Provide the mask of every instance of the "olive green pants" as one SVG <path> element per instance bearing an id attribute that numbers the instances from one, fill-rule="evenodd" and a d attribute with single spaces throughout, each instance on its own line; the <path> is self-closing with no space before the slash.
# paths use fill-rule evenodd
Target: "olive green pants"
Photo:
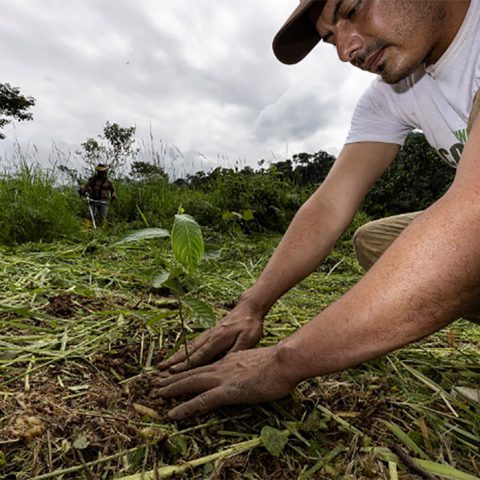
<path id="1" fill-rule="evenodd" d="M 388 248 L 400 234 L 420 212 L 413 212 L 389 217 L 369 222 L 358 229 L 353 236 L 353 243 L 355 254 L 359 263 L 365 270 L 369 270 L 376 261 Z"/>
<path id="2" fill-rule="evenodd" d="M 400 234 L 420 212 L 413 212 L 394 216 L 370 222 L 359 228 L 355 233 L 353 238 L 353 242 L 355 254 L 360 265 L 367 271 L 375 262 L 388 248 Z M 480 89 L 476 94 L 473 103 L 472 108 L 468 122 L 467 132 L 469 133 L 480 111 Z M 480 313 L 475 313 L 465 316 L 476 323 L 480 323 Z"/>

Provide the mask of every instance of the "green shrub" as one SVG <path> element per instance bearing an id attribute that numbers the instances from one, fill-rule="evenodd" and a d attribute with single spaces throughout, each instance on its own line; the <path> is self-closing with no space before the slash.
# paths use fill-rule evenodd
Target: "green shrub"
<path id="1" fill-rule="evenodd" d="M 247 232 L 267 230 L 276 231 L 284 231 L 307 195 L 301 193 L 298 189 L 290 180 L 286 180 L 282 174 L 274 170 L 256 172 L 249 168 L 238 171 L 231 169 L 217 168 L 207 176 L 190 177 L 190 184 L 206 193 L 206 201 L 210 204 L 209 211 L 210 217 L 219 212 L 218 222 L 225 228 L 229 228 L 229 224 L 221 220 L 225 212 L 232 212 L 240 214 L 246 211 L 252 211 L 253 218 L 248 220 L 239 218 L 238 224 L 243 231 Z M 196 214 L 196 218 L 201 222 L 201 215 Z M 192 205 L 187 210 L 193 214 Z"/>
<path id="2" fill-rule="evenodd" d="M 428 143 L 423 134 L 415 133 L 408 137 L 402 149 L 395 160 L 373 187 L 365 199 L 362 209 L 375 218 L 422 210 L 426 208 L 443 195 L 453 181 L 455 170 L 440 158 L 438 154 Z"/>

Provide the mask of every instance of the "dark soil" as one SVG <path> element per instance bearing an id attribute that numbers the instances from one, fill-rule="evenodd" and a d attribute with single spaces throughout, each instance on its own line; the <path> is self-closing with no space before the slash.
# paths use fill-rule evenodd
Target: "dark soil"
<path id="1" fill-rule="evenodd" d="M 48 303 L 45 308 L 46 312 L 54 316 L 61 318 L 71 318 L 79 314 L 87 314 L 96 311 L 100 311 L 105 308 L 103 302 L 99 300 L 95 300 L 72 293 L 63 293 L 51 297 L 48 299 Z"/>

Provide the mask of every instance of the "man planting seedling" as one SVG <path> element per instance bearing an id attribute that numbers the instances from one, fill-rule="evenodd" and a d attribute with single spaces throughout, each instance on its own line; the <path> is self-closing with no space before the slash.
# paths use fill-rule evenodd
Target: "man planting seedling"
<path id="1" fill-rule="evenodd" d="M 299 210 L 268 264 L 254 285 L 243 293 L 236 307 L 216 325 L 189 343 L 188 362 L 183 348 L 160 366 L 175 374 L 157 381 L 150 395 L 168 397 L 195 395 L 169 413 L 172 419 L 178 419 L 208 411 L 222 405 L 271 401 L 287 395 L 304 379 L 353 367 L 436 332 L 461 316 L 474 320 L 480 316 L 480 122 L 475 118 L 480 99 L 480 0 L 302 0 L 275 37 L 273 47 L 276 56 L 283 64 L 299 63 L 320 41 L 335 46 L 340 60 L 379 76 L 361 98 L 355 110 L 346 143 L 326 180 Z M 272 347 L 252 349 L 261 337 L 263 319 L 275 301 L 319 266 L 353 218 L 368 190 L 394 159 L 407 134 L 420 128 L 439 155 L 457 167 L 455 179 L 449 190 L 424 212 L 385 219 L 362 227 L 353 238 L 358 260 L 368 271 L 354 287 L 291 336 Z M 208 363 L 226 353 L 226 357 L 214 363 Z"/>

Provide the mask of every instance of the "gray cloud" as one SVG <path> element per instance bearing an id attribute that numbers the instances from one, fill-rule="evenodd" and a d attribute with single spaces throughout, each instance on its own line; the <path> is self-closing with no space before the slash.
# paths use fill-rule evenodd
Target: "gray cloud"
<path id="1" fill-rule="evenodd" d="M 307 138 L 328 125 L 331 121 L 335 106 L 335 100 L 332 96 L 324 97 L 320 88 L 317 86 L 306 89 L 300 88 L 290 90 L 279 98 L 274 104 L 269 105 L 261 111 L 255 123 L 255 138 L 260 142 L 269 139 L 277 139 L 284 142 L 294 140 L 294 141 L 303 140 Z"/>

